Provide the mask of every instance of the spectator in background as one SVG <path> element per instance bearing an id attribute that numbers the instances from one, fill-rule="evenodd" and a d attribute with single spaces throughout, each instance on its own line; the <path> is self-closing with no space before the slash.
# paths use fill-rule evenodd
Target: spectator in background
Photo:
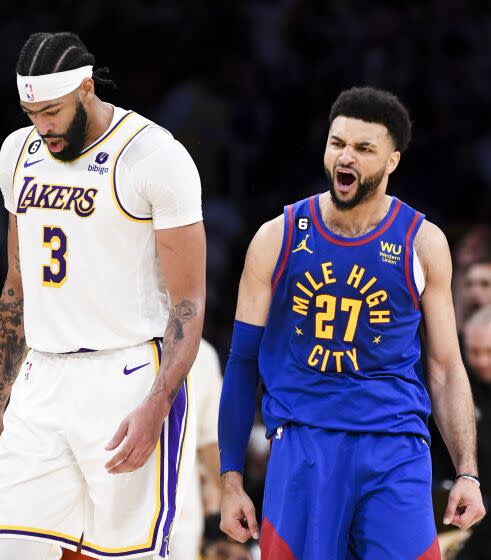
<path id="1" fill-rule="evenodd" d="M 211 344 L 202 338 L 196 359 L 190 372 L 191 396 L 194 400 L 197 423 L 197 460 L 190 480 L 183 482 L 188 486 L 184 499 L 183 508 L 170 545 L 172 560 L 196 560 L 199 556 L 204 526 L 205 513 L 219 512 L 220 479 L 219 474 L 219 459 L 217 430 L 219 405 L 222 381 L 220 363 L 217 353 Z M 208 488 L 208 495 L 212 494 L 216 496 L 206 512 L 203 502 L 202 493 L 200 489 L 200 468 L 205 470 L 205 479 L 212 488 Z"/>
<path id="2" fill-rule="evenodd" d="M 228 537 L 222 534 L 217 540 L 214 540 L 205 545 L 203 560 L 253 560 L 253 556 L 248 543 L 240 543 L 233 541 Z"/>
<path id="3" fill-rule="evenodd" d="M 464 353 L 469 366 L 471 386 L 474 394 L 478 432 L 478 453 L 480 468 L 480 478 L 482 486 L 483 494 L 487 499 L 489 508 L 489 499 L 491 495 L 491 305 L 488 304 L 475 312 L 465 324 L 463 332 L 464 338 Z M 487 515 L 480 524 L 475 527 L 471 536 L 457 556 L 457 560 L 491 560 L 491 520 Z M 491 261 L 488 265 L 491 274 Z"/>
<path id="4" fill-rule="evenodd" d="M 465 272 L 462 295 L 463 311 L 463 318 L 465 322 L 478 309 L 486 305 L 491 304 L 491 256 L 487 256 L 470 264 Z"/>
<path id="5" fill-rule="evenodd" d="M 454 249 L 453 253 L 454 271 L 452 281 L 452 288 L 458 332 L 461 333 L 464 322 L 477 307 L 476 303 L 478 296 L 469 292 L 473 291 L 475 281 L 468 281 L 468 274 L 473 266 L 478 263 L 491 262 L 491 229 L 486 225 L 482 224 L 478 224 L 473 227 L 459 240 Z M 487 303 L 491 303 L 491 296 L 485 301 L 481 301 L 480 305 Z"/>

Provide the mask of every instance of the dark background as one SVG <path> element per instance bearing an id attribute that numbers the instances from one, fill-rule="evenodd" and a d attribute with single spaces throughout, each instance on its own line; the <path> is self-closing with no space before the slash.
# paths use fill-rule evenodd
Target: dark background
<path id="1" fill-rule="evenodd" d="M 187 148 L 196 162 L 202 180 L 204 213 L 208 239 L 208 297 L 205 336 L 214 344 L 224 361 L 228 352 L 239 277 L 247 245 L 260 224 L 282 213 L 283 205 L 326 189 L 322 159 L 327 134 L 329 108 L 341 90 L 356 85 L 370 85 L 391 90 L 408 106 L 413 122 L 413 141 L 390 182 L 389 191 L 422 211 L 444 230 L 461 263 L 467 261 L 464 237 L 472 228 L 479 233 L 478 223 L 488 227 L 491 202 L 491 1 L 424 0 L 359 2 L 352 0 L 88 0 L 75 2 L 54 0 L 47 2 L 2 2 L 0 25 L 0 138 L 29 123 L 19 109 L 15 78 L 15 59 L 30 33 L 38 31 L 73 31 L 79 34 L 96 58 L 96 67 L 109 66 L 120 91 L 100 97 L 123 107 L 134 109 L 169 129 Z M 248 489 L 260 508 L 264 464 L 250 460 Z M 453 474 L 441 441 L 436 438 L 433 453 L 437 481 Z M 5 251 L 0 252 L 0 266 L 5 266 Z"/>
<path id="2" fill-rule="evenodd" d="M 18 108 L 14 69 L 19 50 L 31 32 L 71 30 L 79 34 L 96 57 L 97 67 L 108 65 L 120 91 L 102 98 L 144 114 L 170 130 L 190 151 L 200 169 L 209 246 L 208 269 L 208 310 L 205 334 L 223 354 L 227 352 L 238 280 L 246 247 L 259 224 L 281 213 L 283 205 L 325 188 L 322 157 L 328 129 L 327 120 L 330 105 L 343 88 L 367 84 L 393 90 L 409 108 L 414 124 L 414 139 L 390 185 L 390 191 L 421 210 L 444 229 L 452 243 L 474 223 L 488 221 L 491 193 L 491 32 L 491 4 L 485 1 L 419 0 L 391 2 L 335 0 L 250 0 L 246 1 L 164 0 L 87 0 L 80 2 L 53 0 L 49 2 L 4 2 L 0 24 L 0 137 L 28 123 Z"/>

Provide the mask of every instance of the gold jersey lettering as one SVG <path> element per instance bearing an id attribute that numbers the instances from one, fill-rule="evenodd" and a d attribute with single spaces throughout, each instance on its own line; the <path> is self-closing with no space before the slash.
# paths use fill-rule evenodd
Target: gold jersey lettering
<path id="1" fill-rule="evenodd" d="M 317 291 L 322 287 L 325 285 L 321 282 L 317 283 L 313 278 L 309 271 L 305 272 L 305 276 L 314 290 Z"/>
<path id="2" fill-rule="evenodd" d="M 342 370 L 341 359 L 344 355 L 345 353 L 342 351 L 337 351 L 332 353 L 334 358 L 335 358 L 336 364 L 336 372 L 338 373 L 342 373 Z"/>
<path id="3" fill-rule="evenodd" d="M 359 371 L 357 349 L 354 347 L 350 349 L 333 351 L 330 349 L 319 344 L 316 344 L 312 349 L 307 359 L 307 364 L 311 367 L 323 373 L 325 373 L 328 369 L 332 372 L 343 373 L 343 370 L 354 369 L 354 371 Z"/>
<path id="4" fill-rule="evenodd" d="M 357 353 L 356 348 L 353 348 L 351 351 L 349 350 L 346 351 L 347 356 L 351 359 L 355 371 L 359 371 L 358 363 L 357 358 Z"/>
<path id="5" fill-rule="evenodd" d="M 383 302 L 387 300 L 387 292 L 384 290 L 380 290 L 368 296 L 367 295 L 366 302 L 370 308 L 378 305 Z"/>
<path id="6" fill-rule="evenodd" d="M 306 316 L 308 312 L 309 302 L 309 300 L 297 296 L 293 296 L 293 302 L 294 300 L 293 307 L 292 306 L 293 311 L 299 314 Z"/>
<path id="7" fill-rule="evenodd" d="M 357 289 L 363 276 L 364 275 L 366 270 L 364 268 L 357 266 L 359 265 L 354 264 L 350 275 L 347 281 L 347 284 L 352 286 Z"/>
<path id="8" fill-rule="evenodd" d="M 322 346 L 320 345 L 316 345 L 312 350 L 310 355 L 308 359 L 308 364 L 313 367 L 314 367 L 318 364 L 319 360 L 316 356 L 318 353 L 321 357 L 322 355 L 324 350 Z"/>
<path id="9" fill-rule="evenodd" d="M 307 289 L 302 283 L 298 282 L 296 284 L 297 288 L 298 288 L 303 292 L 309 297 L 311 298 L 313 296 L 313 292 Z"/>
<path id="10" fill-rule="evenodd" d="M 376 277 L 372 277 L 360 290 L 360 294 L 364 295 L 368 290 L 377 280 L 377 278 Z"/>
<path id="11" fill-rule="evenodd" d="M 336 282 L 336 278 L 333 277 L 332 264 L 332 262 L 328 262 L 326 263 L 322 263 L 321 266 L 324 278 L 325 285 L 326 284 L 331 284 Z"/>
<path id="12" fill-rule="evenodd" d="M 371 324 L 380 323 L 390 323 L 390 310 L 371 310 L 370 313 L 370 318 L 369 320 Z"/>

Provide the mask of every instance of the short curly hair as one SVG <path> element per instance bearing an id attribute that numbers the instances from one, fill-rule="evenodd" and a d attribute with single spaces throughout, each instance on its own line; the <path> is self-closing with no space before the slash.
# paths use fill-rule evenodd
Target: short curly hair
<path id="1" fill-rule="evenodd" d="M 387 91 L 370 87 L 355 87 L 342 91 L 332 106 L 329 117 L 329 127 L 337 116 L 343 116 L 358 119 L 365 121 L 384 125 L 387 129 L 397 151 L 404 152 L 408 147 L 411 137 L 412 123 L 407 109 L 395 95 Z"/>

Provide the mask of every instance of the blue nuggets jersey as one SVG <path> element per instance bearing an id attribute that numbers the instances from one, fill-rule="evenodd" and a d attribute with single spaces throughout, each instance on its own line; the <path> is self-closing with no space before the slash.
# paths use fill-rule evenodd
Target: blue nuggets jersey
<path id="1" fill-rule="evenodd" d="M 263 417 L 269 435 L 280 426 L 289 422 L 326 429 L 361 432 L 417 434 L 429 439 L 427 426 L 430 404 L 420 360 L 419 326 L 421 317 L 419 296 L 413 273 L 413 240 L 425 216 L 393 197 L 388 213 L 375 229 L 357 238 L 344 238 L 330 231 L 322 220 L 318 195 L 285 207 L 283 244 L 272 279 L 273 298 L 259 353 L 259 370 L 266 390 L 263 399 Z"/>

